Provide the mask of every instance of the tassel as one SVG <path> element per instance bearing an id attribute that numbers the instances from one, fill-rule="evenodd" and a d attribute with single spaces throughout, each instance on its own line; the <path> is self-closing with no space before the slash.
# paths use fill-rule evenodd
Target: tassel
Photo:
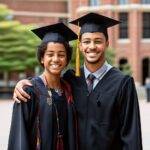
<path id="1" fill-rule="evenodd" d="M 56 150 L 64 150 L 63 137 L 62 135 L 58 135 L 57 138 L 57 146 Z"/>
<path id="2" fill-rule="evenodd" d="M 80 56 L 79 43 L 79 37 L 80 31 L 79 29 L 78 34 L 77 44 L 76 55 L 76 70 L 75 74 L 76 76 L 80 76 Z M 79 27 L 79 23 L 78 21 L 78 25 Z"/>

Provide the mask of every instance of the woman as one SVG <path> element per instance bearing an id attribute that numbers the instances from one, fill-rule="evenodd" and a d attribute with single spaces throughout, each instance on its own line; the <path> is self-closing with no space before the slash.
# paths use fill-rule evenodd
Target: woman
<path id="1" fill-rule="evenodd" d="M 33 86 L 28 86 L 25 88 L 26 92 L 30 95 L 30 100 L 26 103 L 17 104 L 16 102 L 14 105 L 9 139 L 8 150 L 77 150 L 76 129 L 76 121 L 75 114 L 71 92 L 70 87 L 66 81 L 61 78 L 61 73 L 66 66 L 69 62 L 71 58 L 71 48 L 68 43 L 68 42 L 77 38 L 76 34 L 66 26 L 62 23 L 58 23 L 52 25 L 39 28 L 32 30 L 42 41 L 37 51 L 37 57 L 39 62 L 44 69 L 43 73 L 40 76 L 32 78 L 31 83 L 32 81 Z"/>

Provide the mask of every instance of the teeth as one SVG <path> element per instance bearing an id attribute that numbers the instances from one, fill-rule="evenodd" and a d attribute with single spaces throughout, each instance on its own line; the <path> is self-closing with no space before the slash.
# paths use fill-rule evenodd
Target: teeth
<path id="1" fill-rule="evenodd" d="M 87 53 L 90 55 L 96 55 L 98 53 Z"/>
<path id="2" fill-rule="evenodd" d="M 50 65 L 54 68 L 56 68 L 60 66 L 57 64 L 52 64 L 54 65 Z"/>

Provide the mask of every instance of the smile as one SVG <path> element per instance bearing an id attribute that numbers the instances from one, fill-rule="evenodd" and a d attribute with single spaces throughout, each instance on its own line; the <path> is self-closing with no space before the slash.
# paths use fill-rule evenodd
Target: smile
<path id="1" fill-rule="evenodd" d="M 55 69 L 55 68 L 59 68 L 61 66 L 57 64 L 52 64 L 51 67 Z"/>
<path id="2" fill-rule="evenodd" d="M 97 52 L 88 52 L 86 53 L 90 56 L 94 56 L 98 54 Z"/>

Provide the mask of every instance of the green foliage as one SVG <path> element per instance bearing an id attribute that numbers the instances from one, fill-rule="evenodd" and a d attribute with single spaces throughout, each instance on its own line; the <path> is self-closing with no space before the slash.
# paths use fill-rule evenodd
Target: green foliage
<path id="1" fill-rule="evenodd" d="M 120 65 L 120 70 L 126 75 L 132 75 L 131 66 L 127 63 L 125 64 Z"/>
<path id="2" fill-rule="evenodd" d="M 28 69 L 34 69 L 34 68 L 37 64 L 37 60 L 35 56 L 36 46 L 39 42 L 38 37 L 37 39 L 30 30 L 35 26 L 31 25 L 22 25 L 20 22 L 11 20 L 11 21 L 4 18 L 7 18 L 7 15 L 10 15 L 10 11 L 8 10 L 6 6 L 0 5 L 0 36 L 0 62 L 0 71 L 5 71 L 9 72 L 14 71 L 24 71 Z"/>
<path id="3" fill-rule="evenodd" d="M 115 50 L 112 48 L 108 47 L 108 49 L 106 51 L 106 59 L 109 64 L 114 65 L 115 61 Z"/>
<path id="4" fill-rule="evenodd" d="M 10 20 L 9 19 L 11 15 L 12 11 L 8 9 L 6 5 L 0 4 L 0 21 L 6 20 Z"/>

